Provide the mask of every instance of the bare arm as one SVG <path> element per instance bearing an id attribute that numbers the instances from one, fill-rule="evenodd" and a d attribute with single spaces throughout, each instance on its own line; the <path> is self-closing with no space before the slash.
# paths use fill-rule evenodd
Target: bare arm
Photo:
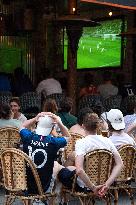
<path id="1" fill-rule="evenodd" d="M 20 129 L 25 128 L 29 128 L 37 122 L 39 117 L 42 117 L 46 115 L 44 114 L 48 114 L 46 112 L 42 112 L 40 113 L 35 117 L 31 119 L 27 120 L 23 122 Z"/>
<path id="2" fill-rule="evenodd" d="M 94 185 L 90 180 L 88 176 L 85 172 L 83 168 L 84 158 L 84 156 L 82 155 L 78 155 L 80 156 L 77 156 L 75 160 L 76 172 L 77 174 L 80 178 L 85 184 L 85 185 L 93 191 L 96 192 L 97 186 Z M 99 185 L 98 187 L 100 188 Z"/>
<path id="3" fill-rule="evenodd" d="M 114 181 L 120 173 L 123 166 L 123 163 L 121 158 L 118 152 L 114 154 L 115 165 L 114 166 L 111 174 L 109 178 L 106 182 L 106 185 L 109 187 Z"/>
<path id="4" fill-rule="evenodd" d="M 51 113 L 47 115 L 50 116 L 54 121 L 54 123 L 57 123 L 62 133 L 62 135 L 68 137 L 69 140 L 71 136 L 69 132 L 67 127 L 63 125 L 63 124 L 60 117 L 52 113 Z"/>
<path id="5" fill-rule="evenodd" d="M 132 134 L 132 133 L 136 128 L 136 123 L 133 123 L 128 127 L 126 132 L 130 135 Z"/>
<path id="6" fill-rule="evenodd" d="M 118 152 L 117 151 L 114 155 L 115 164 L 113 168 L 112 172 L 110 176 L 106 182 L 103 186 L 101 190 L 99 191 L 99 195 L 103 196 L 107 191 L 110 186 L 115 180 L 120 173 L 123 166 L 123 163 L 121 158 Z"/>

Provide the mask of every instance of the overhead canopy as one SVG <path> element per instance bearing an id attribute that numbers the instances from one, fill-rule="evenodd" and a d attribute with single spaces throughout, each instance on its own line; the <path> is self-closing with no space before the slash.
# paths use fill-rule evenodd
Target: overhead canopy
<path id="1" fill-rule="evenodd" d="M 136 0 L 79 0 L 82 2 L 87 2 L 99 4 L 107 5 L 121 8 L 128 9 L 136 10 Z"/>
<path id="2" fill-rule="evenodd" d="M 67 15 L 59 17 L 55 19 L 54 18 L 54 22 L 58 24 L 59 25 L 71 26 L 75 26 L 90 27 L 94 27 L 100 25 L 100 23 L 98 22 L 96 22 L 86 18 L 84 18 L 78 15 Z"/>

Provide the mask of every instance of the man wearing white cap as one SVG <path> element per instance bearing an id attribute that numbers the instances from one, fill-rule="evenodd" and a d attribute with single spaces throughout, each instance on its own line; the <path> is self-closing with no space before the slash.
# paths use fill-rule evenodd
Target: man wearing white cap
<path id="1" fill-rule="evenodd" d="M 59 165 L 56 161 L 55 165 L 56 169 L 57 170 L 53 169 L 54 165 L 54 161 L 56 160 L 57 153 L 59 149 L 67 145 L 67 140 L 70 136 L 70 135 L 67 128 L 63 125 L 60 118 L 54 114 L 52 113 L 43 112 L 38 114 L 35 118 L 25 121 L 22 125 L 20 132 L 21 137 L 23 145 L 23 151 L 29 155 L 29 156 L 34 162 L 38 171 L 44 191 L 46 192 L 50 187 L 52 179 L 53 174 L 57 175 L 57 172 L 61 169 L 61 165 Z M 36 189 L 35 191 L 34 180 L 31 175 L 29 168 L 27 173 L 29 182 L 28 183 L 28 192 L 32 193 L 36 193 L 37 191 Z M 66 136 L 57 138 L 50 134 L 54 126 L 54 124 L 58 124 L 58 126 L 59 126 L 63 136 Z M 35 123 L 37 123 L 37 126 L 35 132 L 30 131 L 32 130 L 27 129 Z"/>
<path id="2" fill-rule="evenodd" d="M 126 144 L 130 144 L 136 146 L 134 139 L 126 133 L 124 132 L 125 126 L 124 118 L 122 112 L 118 109 L 112 109 L 108 112 L 107 113 L 107 121 L 109 128 L 109 130 L 111 134 L 110 139 L 116 147 L 117 148 L 118 148 L 122 145 Z"/>

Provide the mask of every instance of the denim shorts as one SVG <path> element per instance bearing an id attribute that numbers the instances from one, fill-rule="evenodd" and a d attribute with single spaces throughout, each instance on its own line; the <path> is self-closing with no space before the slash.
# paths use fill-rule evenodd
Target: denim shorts
<path id="1" fill-rule="evenodd" d="M 76 170 L 74 170 L 72 171 L 67 168 L 62 168 L 58 174 L 58 178 L 59 180 L 66 188 L 71 189 L 72 189 L 72 186 L 73 182 L 76 172 Z M 92 192 L 90 189 L 89 191 L 87 187 L 81 188 L 83 187 L 81 187 L 76 183 L 75 186 L 75 191 L 87 193 L 88 192 Z"/>

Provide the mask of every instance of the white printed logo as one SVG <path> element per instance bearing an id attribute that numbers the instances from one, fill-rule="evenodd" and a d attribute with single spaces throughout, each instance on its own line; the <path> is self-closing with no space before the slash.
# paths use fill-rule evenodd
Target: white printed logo
<path id="1" fill-rule="evenodd" d="M 41 168 L 46 164 L 47 160 L 47 152 L 43 149 L 36 149 L 33 153 L 32 151 L 32 147 L 30 146 L 28 146 L 29 152 L 29 156 L 35 164 L 34 157 L 35 159 L 35 155 L 39 152 L 40 152 L 44 155 L 44 159 L 42 163 L 39 165 L 34 164 L 36 165 L 36 168 Z"/>

